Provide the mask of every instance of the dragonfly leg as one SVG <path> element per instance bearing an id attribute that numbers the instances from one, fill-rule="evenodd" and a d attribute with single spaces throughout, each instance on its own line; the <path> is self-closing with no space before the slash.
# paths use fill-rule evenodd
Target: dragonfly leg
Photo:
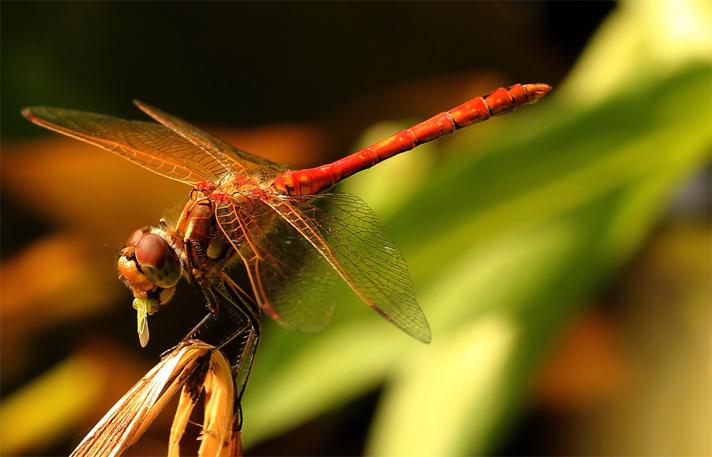
<path id="1" fill-rule="evenodd" d="M 235 339 L 240 338 L 236 361 L 231 364 L 235 379 L 235 384 L 236 392 L 234 404 L 234 408 L 237 416 L 236 427 L 237 431 L 241 430 L 242 422 L 241 400 L 245 390 L 251 371 L 259 342 L 259 330 L 254 328 L 249 324 L 244 328 L 238 330 L 216 349 L 224 351 L 225 346 L 235 342 Z"/>
<path id="2" fill-rule="evenodd" d="M 214 313 L 210 312 L 205 316 L 199 322 L 178 344 L 162 352 L 160 356 L 161 360 L 169 354 L 189 341 L 197 336 L 209 322 L 217 317 Z"/>
<path id="3" fill-rule="evenodd" d="M 204 326 L 205 326 L 211 321 L 217 318 L 217 314 L 211 311 L 198 322 L 190 332 L 184 337 L 182 341 L 186 341 L 194 338 L 202 331 Z"/>
<path id="4" fill-rule="evenodd" d="M 182 343 L 198 337 L 208 325 L 214 322 L 223 324 L 221 334 L 213 335 L 214 341 L 207 341 L 220 350 L 231 343 L 238 337 L 248 332 L 254 333 L 259 338 L 260 328 L 258 317 L 242 295 L 246 293 L 240 289 L 234 290 L 231 283 L 227 284 L 215 278 L 210 279 L 203 276 L 196 279 L 205 298 L 208 314 L 183 338 Z"/>
<path id="5" fill-rule="evenodd" d="M 237 393 L 236 400 L 239 403 L 243 395 L 249 375 L 250 375 L 259 342 L 259 332 L 254 329 L 251 329 L 245 336 L 243 344 L 243 350 L 237 363 L 232 366 L 235 373 L 239 389 Z"/>
<path id="6" fill-rule="evenodd" d="M 209 312 L 186 336 L 178 346 L 196 337 L 205 330 L 206 326 L 214 322 L 222 324 L 216 329 L 220 333 L 213 335 L 214 341 L 207 341 L 224 354 L 231 361 L 231 365 L 235 378 L 236 393 L 234 407 L 238 419 L 235 425 L 239 431 L 242 424 L 242 415 L 240 403 L 252 368 L 261 332 L 259 320 L 259 308 L 252 302 L 251 297 L 223 272 L 220 277 L 204 276 L 193 276 L 204 295 Z"/>
<path id="7" fill-rule="evenodd" d="M 228 303 L 234 306 L 226 306 L 224 310 L 226 315 L 230 315 L 237 328 L 233 333 L 229 335 L 216 348 L 224 353 L 232 354 L 235 358 L 231 364 L 235 379 L 236 394 L 234 407 L 238 418 L 236 425 L 237 430 L 241 430 L 242 420 L 241 401 L 253 365 L 261 331 L 259 319 L 259 308 L 255 309 L 243 298 L 244 291 L 235 284 L 227 275 L 223 273 L 223 282 L 213 290 L 223 298 L 223 303 Z M 236 345 L 235 349 L 228 351 L 226 347 Z"/>
<path id="8" fill-rule="evenodd" d="M 192 339 L 196 338 L 207 326 L 211 322 L 216 320 L 219 316 L 219 307 L 216 306 L 215 301 L 208 292 L 206 288 L 201 287 L 206 298 L 206 306 L 209 312 L 188 332 L 178 344 L 161 353 L 161 359 L 162 359 L 177 348 L 185 344 Z"/>

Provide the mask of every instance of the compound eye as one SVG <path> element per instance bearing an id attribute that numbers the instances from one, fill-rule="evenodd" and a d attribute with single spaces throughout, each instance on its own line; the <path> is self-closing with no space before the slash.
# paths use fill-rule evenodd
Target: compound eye
<path id="1" fill-rule="evenodd" d="M 127 247 L 131 247 L 135 246 L 142 238 L 150 232 L 150 227 L 146 226 L 136 230 L 132 232 L 127 241 L 126 244 Z"/>
<path id="2" fill-rule="evenodd" d="M 154 284 L 163 288 L 169 288 L 175 286 L 179 279 L 182 273 L 181 265 L 177 255 L 172 247 L 160 236 L 156 234 L 150 233 L 140 238 L 135 247 L 135 256 L 139 266 L 144 275 Z"/>

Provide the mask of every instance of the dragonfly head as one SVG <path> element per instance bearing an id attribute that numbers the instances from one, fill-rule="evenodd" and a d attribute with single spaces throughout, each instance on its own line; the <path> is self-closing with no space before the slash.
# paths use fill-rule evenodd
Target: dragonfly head
<path id="1" fill-rule="evenodd" d="M 149 337 L 147 321 L 147 316 L 157 311 L 161 305 L 168 303 L 174 294 L 176 285 L 182 274 L 182 263 L 178 254 L 170 241 L 170 237 L 163 229 L 152 227 L 144 227 L 133 232 L 128 239 L 126 246 L 122 249 L 117 262 L 117 267 L 120 278 L 132 292 L 134 296 L 133 307 L 137 310 L 138 332 L 141 345 L 145 347 Z"/>

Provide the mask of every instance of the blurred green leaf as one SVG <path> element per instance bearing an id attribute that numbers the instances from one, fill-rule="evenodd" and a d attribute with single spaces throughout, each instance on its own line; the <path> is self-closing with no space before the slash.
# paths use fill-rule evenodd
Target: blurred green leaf
<path id="1" fill-rule="evenodd" d="M 433 326 L 433 345 L 419 345 L 376 318 L 345 289 L 335 296 L 341 306 L 330 329 L 317 337 L 268 330 L 246 398 L 245 438 L 249 444 L 281 432 L 386 382 L 386 393 L 375 419 L 367 454 L 372 455 L 455 455 L 488 453 L 520 409 L 529 379 L 558 329 L 583 301 L 633 253 L 658 217 L 676 186 L 709 159 L 711 106 L 699 100 L 710 100 L 709 65 L 687 58 L 656 72 L 655 63 L 671 53 L 644 52 L 646 59 L 637 58 L 647 32 L 634 29 L 654 26 L 656 22 L 639 20 L 641 10 L 628 6 L 605 25 L 582 62 L 600 62 L 608 52 L 614 65 L 647 65 L 633 73 L 647 77 L 634 80 L 615 73 L 604 84 L 601 70 L 586 81 L 586 66 L 579 67 L 567 89 L 540 105 L 485 126 L 493 139 L 484 147 L 463 132 L 464 142 L 453 142 L 453 150 L 432 149 L 454 159 L 425 180 L 420 171 L 402 173 L 403 179 L 420 180 L 418 187 L 407 181 L 398 191 L 399 207 L 388 206 L 389 191 L 383 187 L 383 173 L 390 174 L 389 185 L 399 187 L 398 173 L 374 170 L 354 179 L 356 188 L 383 189 L 368 200 L 375 208 L 387 207 L 389 230 L 409 260 L 420 301 Z M 631 55 L 622 55 L 609 34 L 622 28 L 633 35 L 637 44 L 624 47 Z M 600 94 L 581 103 L 584 87 Z M 409 167 L 406 155 L 398 166 Z M 657 27 L 664 32 L 675 27 Z"/>
<path id="2" fill-rule="evenodd" d="M 712 5 L 706 0 L 669 0 L 653 2 L 622 1 L 591 40 L 587 49 L 559 91 L 572 103 L 591 103 L 612 96 L 626 86 L 634 87 L 638 82 L 674 72 L 694 61 L 709 63 L 712 58 L 709 47 L 712 40 Z"/>
<path id="3" fill-rule="evenodd" d="M 26 454 L 30 450 L 34 450 L 38 442 L 58 440 L 81 421 L 81 417 L 94 407 L 101 394 L 101 386 L 105 384 L 101 371 L 86 356 L 76 355 L 65 360 L 17 392 L 3 400 L 0 410 L 0 455 L 15 455 Z"/>

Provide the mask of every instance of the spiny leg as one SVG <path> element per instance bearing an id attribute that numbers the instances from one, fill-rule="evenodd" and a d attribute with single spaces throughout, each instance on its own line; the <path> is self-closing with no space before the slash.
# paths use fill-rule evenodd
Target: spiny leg
<path id="1" fill-rule="evenodd" d="M 231 364 L 232 370 L 234 374 L 236 393 L 233 407 L 238 419 L 236 422 L 236 431 L 241 430 L 242 422 L 242 417 L 241 400 L 245 391 L 254 361 L 259 341 L 258 331 L 251 327 L 247 326 L 234 336 L 233 339 L 243 334 L 240 343 L 240 350 L 236 362 Z M 227 341 L 223 344 L 215 349 L 222 350 L 225 345 L 230 344 L 231 341 Z"/>
<path id="2" fill-rule="evenodd" d="M 261 331 L 259 316 L 255 314 L 240 292 L 244 293 L 241 289 L 235 290 L 233 281 L 224 279 L 228 276 L 223 273 L 223 282 L 214 285 L 209 292 L 223 305 L 228 302 L 231 306 L 221 306 L 221 317 L 228 317 L 235 330 L 224 338 L 221 343 L 216 345 L 216 349 L 226 353 L 228 346 L 237 343 L 237 347 L 233 350 L 229 350 L 229 354 L 237 355 L 235 361 L 231 364 L 235 379 L 236 394 L 234 406 L 238 419 L 236 423 L 237 430 L 241 430 L 242 420 L 242 413 L 240 405 L 253 364 Z"/>
<path id="3" fill-rule="evenodd" d="M 212 321 L 216 321 L 219 317 L 219 311 L 220 309 L 216 302 L 215 297 L 209 291 L 207 283 L 199 278 L 194 277 L 200 285 L 200 288 L 204 296 L 206 301 L 205 305 L 209 312 L 184 336 L 178 344 L 166 350 L 161 354 L 161 358 L 163 358 L 175 350 L 175 349 L 184 345 L 189 341 L 196 338 Z"/>

